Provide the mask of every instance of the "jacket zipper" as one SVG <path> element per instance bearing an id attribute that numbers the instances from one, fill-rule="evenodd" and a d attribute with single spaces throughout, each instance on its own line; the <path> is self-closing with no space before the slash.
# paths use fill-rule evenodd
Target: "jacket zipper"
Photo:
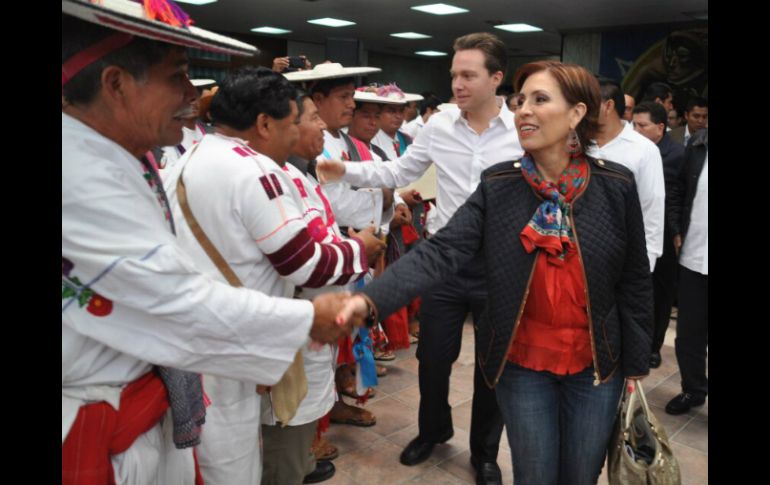
<path id="1" fill-rule="evenodd" d="M 578 200 L 587 189 L 591 176 L 590 163 L 589 161 L 589 171 L 585 186 L 581 192 L 577 195 L 572 204 L 569 218 L 571 222 L 577 248 L 578 255 L 581 265 L 581 270 L 583 274 L 584 280 L 587 311 L 593 363 L 594 367 L 594 378 L 593 385 L 598 386 L 601 382 L 598 367 L 595 346 L 593 325 L 588 285 L 583 258 L 576 227 L 576 223 L 573 215 L 575 206 Z"/>
<path id="2" fill-rule="evenodd" d="M 536 266 L 538 256 L 540 251 L 538 250 L 535 255 L 535 260 L 532 266 L 523 298 L 514 325 L 514 329 L 507 345 L 505 356 L 496 375 L 493 385 L 496 386 L 503 372 L 507 358 L 508 353 L 518 331 L 520 322 L 528 297 L 532 280 Z"/>

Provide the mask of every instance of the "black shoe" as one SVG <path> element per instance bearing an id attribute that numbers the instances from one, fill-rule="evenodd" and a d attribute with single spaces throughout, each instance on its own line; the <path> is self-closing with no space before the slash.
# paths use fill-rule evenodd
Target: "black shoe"
<path id="1" fill-rule="evenodd" d="M 652 353 L 650 358 L 649 367 L 653 369 L 659 368 L 662 362 L 662 360 L 661 356 L 659 352 L 656 352 Z"/>
<path id="2" fill-rule="evenodd" d="M 433 450 L 434 446 L 438 443 L 444 443 L 453 437 L 453 430 L 450 430 L 448 434 L 441 438 L 436 442 L 431 442 L 425 441 L 419 436 L 412 440 L 402 452 L 400 456 L 400 462 L 407 466 L 412 466 L 421 463 L 429 458 Z"/>
<path id="3" fill-rule="evenodd" d="M 477 470 L 476 483 L 478 485 L 502 485 L 502 476 L 501 471 L 496 462 L 482 461 L 477 460 L 475 456 L 471 456 L 471 464 Z"/>
<path id="4" fill-rule="evenodd" d="M 705 402 L 705 395 L 697 395 L 685 392 L 678 395 L 668 402 L 665 408 L 666 413 L 673 415 L 678 415 L 686 413 L 693 407 L 702 406 Z"/>
<path id="5" fill-rule="evenodd" d="M 303 482 L 304 484 L 317 483 L 325 481 L 333 477 L 336 470 L 332 462 L 328 460 L 321 460 L 317 461 L 315 470 L 308 475 L 304 477 Z"/>

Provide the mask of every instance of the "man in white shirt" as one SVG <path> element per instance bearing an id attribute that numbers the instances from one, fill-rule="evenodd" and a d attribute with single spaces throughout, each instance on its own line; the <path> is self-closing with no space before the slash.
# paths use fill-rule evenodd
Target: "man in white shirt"
<path id="1" fill-rule="evenodd" d="M 506 71 L 507 48 L 496 36 L 486 33 L 475 33 L 458 38 L 454 45 L 455 53 L 451 67 L 452 89 L 459 107 L 433 115 L 403 156 L 389 163 L 333 163 L 319 162 L 318 171 L 326 173 L 328 177 L 343 176 L 345 181 L 362 186 L 402 187 L 418 179 L 433 162 L 436 166 L 438 184 L 436 230 L 440 229 L 475 190 L 483 170 L 497 163 L 520 158 L 523 154 L 514 125 L 514 116 L 502 100 L 495 95 Z M 401 462 L 408 465 L 420 463 L 429 457 L 435 444 L 448 440 L 453 435 L 451 409 L 448 403 L 449 379 L 452 364 L 459 354 L 463 321 L 469 311 L 478 319 L 487 298 L 482 263 L 474 261 L 457 276 L 423 296 L 420 318 L 421 327 L 418 349 L 420 389 L 419 434 L 402 453 Z M 500 483 L 500 472 L 496 460 L 503 425 L 494 392 L 485 382 L 477 365 L 475 372 L 473 405 L 470 436 L 471 460 L 478 473 L 478 483 Z"/>
<path id="2" fill-rule="evenodd" d="M 196 479 L 192 447 L 196 445 L 205 414 L 199 372 L 271 385 L 279 380 L 308 336 L 322 342 L 333 342 L 344 332 L 334 320 L 345 299 L 331 296 L 311 302 L 269 297 L 256 291 L 234 288 L 199 272 L 174 238 L 174 225 L 160 180 L 143 155 L 154 146 L 178 144 L 182 137 L 180 116 L 195 96 L 187 75 L 186 44 L 236 55 L 253 55 L 255 48 L 218 35 L 216 44 L 210 43 L 211 32 L 178 28 L 146 18 L 142 5 L 128 2 L 121 8 L 64 0 L 62 6 L 62 483 L 78 484 L 87 476 L 103 483 L 193 483 Z M 122 31 L 112 30 L 119 19 Z"/>
<path id="3" fill-rule="evenodd" d="M 628 94 L 624 94 L 625 106 L 624 113 L 622 117 L 624 121 L 629 122 L 633 122 L 633 110 L 635 106 L 635 100 L 632 96 Z"/>
<path id="4" fill-rule="evenodd" d="M 646 242 L 651 274 L 655 267 L 656 261 L 663 253 L 663 245 L 665 190 L 665 184 L 662 160 L 659 150 L 655 144 L 635 131 L 632 124 L 624 124 L 621 119 L 624 112 L 624 95 L 616 82 L 602 79 L 600 86 L 602 101 L 599 117 L 600 126 L 595 145 L 589 148 L 588 155 L 622 164 L 631 170 L 634 175 L 641 205 L 645 229 Z"/>
<path id="5" fill-rule="evenodd" d="M 681 393 L 669 401 L 665 409 L 668 414 L 678 415 L 688 412 L 691 408 L 704 404 L 708 390 L 708 379 L 706 375 L 706 366 L 708 342 L 708 128 L 696 134 L 685 152 L 685 159 L 675 184 L 671 188 L 669 210 L 674 246 L 679 256 L 679 288 L 677 330 L 675 345 L 676 355 L 681 374 Z"/>
<path id="6" fill-rule="evenodd" d="M 175 218 L 180 245 L 191 255 L 197 266 L 213 277 L 220 273 L 194 234 L 182 211 L 178 188 L 183 180 L 190 209 L 200 227 L 245 286 L 272 296 L 293 297 L 296 287 L 318 288 L 328 285 L 343 285 L 363 276 L 368 270 L 368 255 L 372 260 L 384 245 L 369 230 L 347 240 L 326 230 L 326 222 L 317 212 L 318 203 L 307 208 L 307 199 L 318 195 L 299 188 L 300 173 L 285 162 L 299 137 L 295 88 L 281 75 L 266 68 L 242 68 L 224 79 L 210 109 L 216 129 L 180 159 L 167 175 L 165 186 Z M 262 483 L 295 483 L 312 471 L 302 459 L 308 457 L 315 431 L 316 420 L 328 412 L 335 400 L 332 367 L 334 352 L 330 345 L 315 349 L 307 344 L 302 350 L 308 385 L 307 395 L 287 425 L 302 430 L 292 434 L 293 441 L 287 444 L 272 414 L 272 399 L 261 400 L 251 382 L 204 375 L 204 383 L 213 403 L 208 408 L 209 418 L 197 452 L 204 480 L 211 485 L 248 485 L 259 479 L 260 405 L 269 409 L 264 441 L 282 440 L 281 459 L 296 466 L 280 467 L 277 461 L 266 465 Z"/>
<path id="7" fill-rule="evenodd" d="M 390 89 L 394 89 L 403 97 L 401 103 L 389 103 L 383 104 L 381 110 L 379 118 L 379 130 L 372 141 L 376 145 L 382 149 L 386 153 L 389 160 L 394 160 L 404 153 L 408 145 L 412 143 L 412 138 L 401 131 L 404 119 L 404 113 L 406 104 L 411 99 L 422 99 L 423 96 L 404 93 L 393 84 L 380 88 L 380 91 Z"/>

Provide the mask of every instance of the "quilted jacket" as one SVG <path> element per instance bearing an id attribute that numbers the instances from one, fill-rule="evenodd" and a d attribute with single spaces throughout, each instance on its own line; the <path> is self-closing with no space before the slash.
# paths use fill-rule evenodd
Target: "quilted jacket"
<path id="1" fill-rule="evenodd" d="M 487 281 L 488 297 L 484 311 L 476 326 L 476 355 L 488 387 L 495 387 L 503 371 L 507 353 L 525 305 L 534 268 L 536 253 L 527 254 L 518 237 L 542 201 L 522 175 L 519 162 L 501 162 L 486 170 L 477 189 L 442 230 L 402 258 L 362 290 L 373 302 L 382 319 L 459 270 L 480 252 Z M 624 377 L 648 375 L 653 330 L 652 315 L 652 286 L 646 250 L 642 213 L 632 172 L 621 165 L 589 157 L 589 174 L 584 191 L 572 202 L 573 225 L 587 283 L 589 327 L 591 333 L 595 383 L 606 382 L 619 367 Z"/>

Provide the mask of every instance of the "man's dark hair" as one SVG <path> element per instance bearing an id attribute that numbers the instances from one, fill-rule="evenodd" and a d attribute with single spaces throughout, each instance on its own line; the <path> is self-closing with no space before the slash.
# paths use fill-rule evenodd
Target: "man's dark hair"
<path id="1" fill-rule="evenodd" d="M 655 124 L 663 123 L 665 128 L 668 126 L 666 109 L 659 103 L 652 101 L 646 101 L 636 106 L 633 110 L 633 114 L 640 113 L 648 113 L 651 121 Z"/>
<path id="2" fill-rule="evenodd" d="M 661 82 L 654 82 L 647 87 L 642 97 L 642 102 L 649 101 L 655 101 L 655 99 L 659 99 L 664 102 L 672 93 L 672 89 L 665 83 Z"/>
<path id="3" fill-rule="evenodd" d="M 428 108 L 429 108 L 435 111 L 440 104 L 441 104 L 441 100 L 436 96 L 431 94 L 427 96 L 424 95 L 424 99 L 419 102 L 419 113 L 421 116 L 425 114 Z"/>
<path id="4" fill-rule="evenodd" d="M 308 93 L 302 89 L 296 88 L 296 94 L 295 98 L 294 98 L 298 108 L 298 118 L 302 116 L 304 112 L 304 101 L 307 97 L 312 99 Z"/>
<path id="5" fill-rule="evenodd" d="M 382 107 L 383 105 L 379 103 L 372 103 L 359 101 L 355 101 L 355 109 L 356 111 L 363 107 L 364 104 L 373 104 L 378 107 L 378 112 L 382 111 Z"/>
<path id="6" fill-rule="evenodd" d="M 612 79 L 600 78 L 599 83 L 601 98 L 603 102 L 610 100 L 614 100 L 615 110 L 620 118 L 622 118 L 625 110 L 625 99 L 624 94 L 618 83 Z"/>
<path id="7" fill-rule="evenodd" d="M 708 100 L 702 97 L 691 97 L 688 101 L 686 106 L 685 113 L 689 113 L 693 109 L 696 107 L 704 108 L 708 108 Z"/>
<path id="8" fill-rule="evenodd" d="M 102 57 L 80 71 L 62 87 L 62 95 L 69 103 L 87 105 L 93 101 L 101 89 L 101 74 L 104 69 L 114 65 L 126 70 L 136 79 L 142 80 L 146 77 L 148 69 L 153 65 L 162 61 L 172 49 L 184 49 L 181 47 L 140 37 L 136 37 L 125 46 Z M 83 50 L 92 46 L 106 38 L 116 33 L 116 31 L 62 13 L 62 64 Z"/>
<path id="9" fill-rule="evenodd" d="M 219 89 L 211 102 L 210 113 L 215 124 L 222 124 L 237 130 L 245 130 L 254 125 L 259 114 L 264 114 L 275 119 L 282 119 L 290 115 L 291 111 L 290 101 L 295 100 L 296 96 L 296 88 L 282 75 L 264 67 L 247 66 L 238 69 L 227 76 L 219 85 Z"/>
<path id="10" fill-rule="evenodd" d="M 496 36 L 487 32 L 479 32 L 465 35 L 456 39 L 453 46 L 454 51 L 477 49 L 483 52 L 485 59 L 485 66 L 490 75 L 500 71 L 505 75 L 508 61 L 507 49 L 504 43 Z"/>
<path id="11" fill-rule="evenodd" d="M 322 93 L 325 97 L 329 95 L 334 88 L 352 83 L 355 87 L 355 81 L 353 77 L 343 77 L 339 78 L 323 79 L 315 83 L 310 89 L 311 95 L 317 93 Z"/>

